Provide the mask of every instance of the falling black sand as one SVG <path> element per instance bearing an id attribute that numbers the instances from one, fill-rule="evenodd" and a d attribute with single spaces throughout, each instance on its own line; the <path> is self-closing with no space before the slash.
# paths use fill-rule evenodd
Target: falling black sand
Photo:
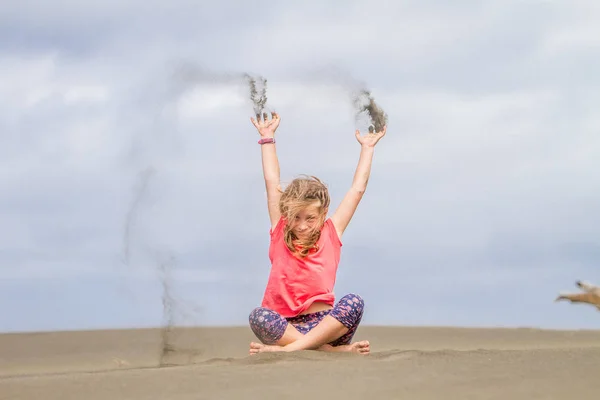
<path id="1" fill-rule="evenodd" d="M 349 97 L 357 128 L 361 128 L 366 124 L 370 132 L 380 132 L 387 123 L 388 117 L 380 105 L 376 103 L 373 96 L 366 83 L 357 79 L 342 69 L 334 66 L 319 67 L 311 71 L 305 72 L 295 78 L 307 84 L 328 85 L 332 85 L 340 87 L 345 96 Z"/>
<path id="2" fill-rule="evenodd" d="M 181 320 L 192 314 L 184 312 L 185 306 L 189 306 L 190 301 L 184 302 L 175 298 L 174 273 L 177 267 L 176 258 L 171 250 L 159 251 L 154 248 L 149 251 L 147 255 L 151 257 L 151 261 L 155 266 L 160 285 L 162 308 L 162 320 L 160 333 L 161 339 L 158 354 L 158 367 L 193 363 L 196 356 L 203 354 L 199 349 L 189 349 L 178 346 L 176 342 L 181 340 L 181 332 L 175 333 L 174 328 L 180 325 Z M 155 168 L 149 167 L 140 172 L 138 179 L 134 187 L 133 200 L 127 214 L 123 239 L 123 258 L 126 266 L 131 266 L 131 246 L 134 222 L 139 213 L 139 207 L 149 190 L 151 178 L 156 172 Z M 199 307 L 193 307 L 191 313 L 195 314 L 200 311 Z"/>
<path id="3" fill-rule="evenodd" d="M 161 286 L 161 298 L 163 306 L 162 328 L 160 332 L 161 338 L 158 361 L 158 366 L 164 366 L 168 364 L 168 359 L 177 351 L 176 347 L 172 344 L 172 330 L 175 325 L 175 303 L 172 296 L 173 285 L 172 278 L 172 271 L 175 265 L 173 256 L 162 258 L 155 256 L 158 276 Z M 147 167 L 140 172 L 133 191 L 133 199 L 130 207 L 127 213 L 123 239 L 123 259 L 126 266 L 131 266 L 131 245 L 133 233 L 133 226 L 137 216 L 139 207 L 148 191 L 151 178 L 156 172 L 155 168 L 151 167 Z"/>
<path id="4" fill-rule="evenodd" d="M 265 118 L 268 110 L 267 85 L 267 79 L 260 75 L 253 75 L 249 73 L 217 73 L 189 63 L 183 63 L 177 67 L 174 76 L 175 86 L 179 92 L 186 90 L 197 84 L 217 84 L 246 85 L 248 92 L 248 98 L 252 104 L 254 115 L 258 120 Z M 353 78 L 339 69 L 322 70 L 309 74 L 308 77 L 300 78 L 304 83 L 314 81 L 332 83 L 341 87 L 348 93 L 355 115 L 355 120 L 358 124 L 365 116 L 368 120 L 368 128 L 370 132 L 380 132 L 388 121 L 388 115 L 375 100 L 371 92 L 364 83 Z"/>
<path id="5" fill-rule="evenodd" d="M 143 222 L 146 228 L 152 225 L 141 208 L 145 198 L 151 194 L 152 184 L 156 181 L 165 153 L 165 145 L 174 138 L 176 123 L 173 115 L 165 111 L 178 96 L 200 81 L 220 82 L 232 80 L 232 77 L 205 73 L 199 69 L 187 68 L 180 68 L 175 75 L 158 85 L 159 89 L 143 99 L 143 106 L 150 124 L 144 134 L 134 138 L 134 148 L 142 150 L 143 154 L 137 154 L 138 165 L 142 163 L 133 186 L 132 200 L 125 217 L 122 250 L 123 263 L 127 267 L 132 267 L 135 263 L 132 255 L 135 251 L 133 243 L 141 247 L 145 264 L 154 269 L 160 285 L 162 308 L 162 317 L 160 335 L 161 339 L 157 362 L 160 367 L 179 364 L 189 364 L 200 351 L 196 349 L 183 348 L 177 344 L 181 341 L 181 333 L 175 335 L 174 327 L 182 325 L 182 316 L 190 317 L 184 310 L 192 310 L 193 315 L 199 313 L 199 307 L 193 306 L 190 301 L 176 300 L 175 275 L 177 265 L 175 253 L 162 242 L 147 243 L 142 239 L 145 235 L 143 231 L 136 232 L 136 222 Z"/>
<path id="6" fill-rule="evenodd" d="M 356 118 L 359 119 L 361 115 L 366 113 L 370 121 L 369 132 L 381 132 L 387 123 L 388 117 L 381 107 L 377 104 L 369 91 L 365 89 L 362 89 L 353 95 L 353 102 L 356 113 Z"/>
<path id="7" fill-rule="evenodd" d="M 127 267 L 130 263 L 130 253 L 132 229 L 136 218 L 139 205 L 145 194 L 151 177 L 153 176 L 155 171 L 151 166 L 139 172 L 139 178 L 133 189 L 133 199 L 130 207 L 126 215 L 123 240 L 123 262 Z"/>
<path id="8" fill-rule="evenodd" d="M 176 315 L 181 313 L 181 306 L 174 297 L 173 278 L 172 274 L 175 269 L 176 263 L 175 257 L 171 254 L 167 254 L 165 257 L 157 259 L 158 270 L 162 288 L 163 320 L 163 325 L 161 331 L 161 343 L 159 355 L 159 366 L 161 367 L 178 365 L 183 364 L 192 364 L 196 357 L 202 355 L 202 349 L 190 349 L 177 346 L 176 341 L 180 340 L 181 332 L 176 331 L 177 324 Z"/>
<path id="9" fill-rule="evenodd" d="M 248 83 L 250 95 L 250 100 L 252 101 L 254 113 L 259 120 L 265 108 L 267 101 L 266 91 L 267 87 L 267 81 L 264 77 L 260 76 L 258 78 L 258 86 L 257 83 L 257 79 L 245 73 L 245 77 Z M 258 90 L 260 90 L 260 94 L 259 96 Z"/>
<path id="10" fill-rule="evenodd" d="M 219 73 L 207 70 L 199 66 L 189 63 L 182 63 L 176 67 L 172 76 L 173 80 L 173 87 L 176 93 L 180 93 L 197 84 L 221 84 L 241 86 L 247 86 L 249 95 L 249 100 L 251 101 L 254 113 L 257 116 L 264 112 L 267 106 L 267 80 L 263 77 L 259 75 L 255 76 L 249 73 Z"/>
<path id="11" fill-rule="evenodd" d="M 159 357 L 159 365 L 162 366 L 166 364 L 166 359 L 176 351 L 176 349 L 169 339 L 170 339 L 175 322 L 174 317 L 174 302 L 171 295 L 172 287 L 172 277 L 171 275 L 174 264 L 174 258 L 171 254 L 167 259 L 158 262 L 161 283 L 162 287 L 163 321 L 163 327 L 161 331 L 161 347 Z"/>

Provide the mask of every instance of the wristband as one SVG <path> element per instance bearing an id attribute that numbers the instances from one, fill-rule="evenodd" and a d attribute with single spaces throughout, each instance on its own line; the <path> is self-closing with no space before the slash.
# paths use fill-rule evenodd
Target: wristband
<path id="1" fill-rule="evenodd" d="M 258 142 L 258 144 L 263 145 L 263 144 L 272 143 L 274 144 L 275 142 L 275 138 L 271 137 L 267 138 L 261 138 Z"/>

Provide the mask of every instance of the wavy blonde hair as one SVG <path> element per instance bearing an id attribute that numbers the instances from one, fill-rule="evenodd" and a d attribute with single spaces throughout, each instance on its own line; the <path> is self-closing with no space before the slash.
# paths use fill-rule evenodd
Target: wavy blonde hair
<path id="1" fill-rule="evenodd" d="M 320 237 L 321 229 L 325 221 L 330 202 L 329 192 L 325 184 L 315 176 L 305 176 L 295 179 L 289 184 L 283 192 L 280 199 L 279 206 L 281 214 L 286 220 L 286 225 L 284 229 L 284 240 L 289 250 L 293 253 L 301 257 L 305 257 L 314 248 L 316 248 L 316 244 Z M 316 201 L 320 201 L 319 210 L 319 219 L 318 223 L 307 239 L 303 240 L 298 239 L 293 233 L 290 226 L 292 222 L 299 213 L 308 206 L 313 205 Z M 295 248 L 298 244 L 300 249 Z"/>

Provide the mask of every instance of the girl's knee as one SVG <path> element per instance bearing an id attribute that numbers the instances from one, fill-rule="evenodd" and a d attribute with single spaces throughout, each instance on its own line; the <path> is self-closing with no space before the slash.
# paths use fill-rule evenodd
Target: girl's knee
<path id="1" fill-rule="evenodd" d="M 350 307 L 358 313 L 362 315 L 364 308 L 365 303 L 363 299 L 360 295 L 353 293 L 349 293 L 341 298 L 338 304 L 342 304 L 346 305 Z"/>
<path id="2" fill-rule="evenodd" d="M 253 330 L 258 329 L 268 324 L 272 321 L 277 320 L 281 318 L 279 314 L 267 308 L 261 307 L 256 307 L 249 315 L 249 323 Z"/>
<path id="3" fill-rule="evenodd" d="M 283 335 L 287 326 L 287 320 L 274 311 L 263 307 L 256 307 L 249 315 L 249 323 L 253 332 L 260 341 L 265 344 L 275 344 Z"/>
<path id="4" fill-rule="evenodd" d="M 362 318 L 364 310 L 364 301 L 361 296 L 351 293 L 342 297 L 330 313 L 331 316 L 335 318 L 343 324 L 349 329 L 359 324 Z"/>
<path id="5" fill-rule="evenodd" d="M 267 312 L 272 311 L 266 308 L 260 307 L 258 307 L 256 308 L 250 312 L 249 316 L 249 320 L 252 325 L 252 322 L 257 320 L 259 317 L 263 315 L 263 312 Z"/>

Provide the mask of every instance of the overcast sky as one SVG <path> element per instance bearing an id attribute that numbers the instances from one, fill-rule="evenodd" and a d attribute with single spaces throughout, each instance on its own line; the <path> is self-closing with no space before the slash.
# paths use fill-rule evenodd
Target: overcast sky
<path id="1" fill-rule="evenodd" d="M 336 291 L 338 298 L 351 291 L 363 295 L 366 305 L 364 324 L 495 326 L 558 328 L 600 328 L 600 314 L 590 306 L 552 302 L 560 290 L 573 290 L 576 279 L 600 283 L 600 111 L 600 7 L 595 0 L 401 1 L 305 1 L 300 5 L 275 2 L 118 1 L 22 0 L 0 6 L 0 331 L 157 326 L 163 321 L 161 276 L 166 272 L 168 292 L 174 297 L 175 323 L 203 325 L 247 325 L 247 314 L 260 303 L 270 268 L 268 257 L 269 226 L 257 134 L 249 119 L 253 113 L 242 73 L 266 76 L 269 109 L 278 110 L 282 120 L 277 136 L 282 181 L 287 182 L 300 174 L 315 174 L 328 183 L 335 207 L 351 184 L 360 149 L 353 135 L 356 123 L 350 92 L 366 87 L 389 116 L 388 132 L 376 148 L 369 188 L 344 237 Z"/>

